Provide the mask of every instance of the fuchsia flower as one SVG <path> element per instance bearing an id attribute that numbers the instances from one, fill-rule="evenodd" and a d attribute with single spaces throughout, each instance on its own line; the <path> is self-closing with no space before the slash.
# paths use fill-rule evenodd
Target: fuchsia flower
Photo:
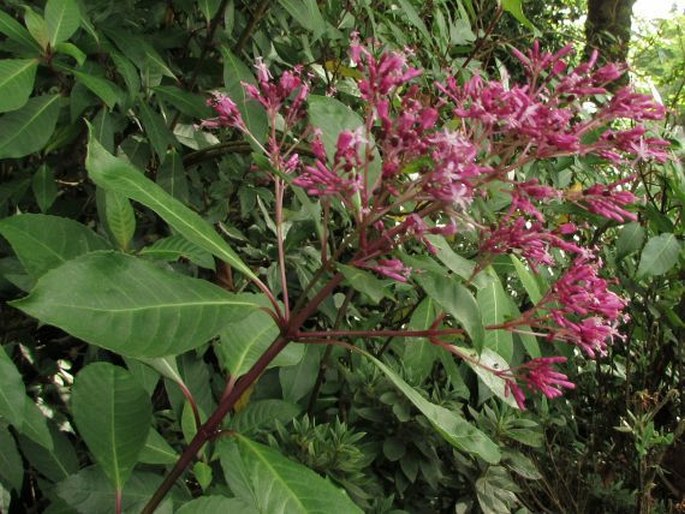
<path id="1" fill-rule="evenodd" d="M 217 112 L 218 117 L 202 121 L 199 127 L 206 128 L 232 127 L 244 131 L 246 128 L 240 112 L 237 106 L 230 97 L 220 92 L 213 92 L 211 97 L 207 100 L 207 105 L 213 108 Z"/>
<path id="2" fill-rule="evenodd" d="M 563 395 L 562 388 L 575 389 L 575 384 L 569 381 L 568 377 L 564 374 L 555 370 L 552 365 L 567 362 L 565 357 L 558 356 L 550 357 L 535 358 L 515 368 L 502 372 L 496 373 L 505 380 L 505 394 L 512 394 L 517 404 L 521 410 L 525 410 L 525 395 L 519 383 L 523 383 L 527 390 L 531 392 L 539 391 L 548 398 L 552 399 Z"/>
<path id="3" fill-rule="evenodd" d="M 590 211 L 601 216 L 623 223 L 629 220 L 636 221 L 637 217 L 634 213 L 630 212 L 622 207 L 636 202 L 637 198 L 631 191 L 617 189 L 627 181 L 622 180 L 610 185 L 596 184 L 585 190 L 576 201 L 585 206 Z"/>
<path id="4" fill-rule="evenodd" d="M 411 272 L 411 268 L 404 265 L 400 260 L 392 258 L 393 259 L 378 259 L 377 264 L 364 264 L 363 267 L 370 269 L 384 276 L 391 278 L 400 282 L 406 282 Z"/>

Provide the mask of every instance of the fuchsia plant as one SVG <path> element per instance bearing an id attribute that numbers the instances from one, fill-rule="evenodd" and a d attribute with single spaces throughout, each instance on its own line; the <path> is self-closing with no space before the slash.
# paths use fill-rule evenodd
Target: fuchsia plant
<path id="1" fill-rule="evenodd" d="M 584 189 L 558 189 L 537 179 L 522 179 L 520 170 L 533 162 L 568 156 L 595 156 L 616 170 L 629 169 L 636 161 L 652 159 L 661 162 L 667 159 L 667 142 L 650 136 L 642 125 L 621 129 L 628 122 L 662 119 L 665 109 L 650 98 L 625 88 L 610 97 L 605 86 L 623 74 L 625 68 L 614 63 L 598 67 L 596 54 L 587 62 L 570 69 L 565 59 L 571 52 L 570 46 L 554 54 L 541 51 L 537 42 L 527 54 L 513 50 L 528 75 L 525 84 L 511 86 L 476 75 L 462 83 L 456 74 L 435 85 L 435 93 L 427 95 L 418 82 L 421 71 L 411 66 L 409 52 L 382 52 L 354 41 L 349 56 L 362 77 L 357 83 L 364 119 L 356 129 L 340 131 L 334 148 L 326 147 L 321 127 L 311 127 L 307 120 L 308 80 L 302 68 L 293 68 L 275 79 L 261 60 L 256 67 L 257 84 L 242 84 L 248 96 L 265 108 L 270 129 L 264 144 L 252 133 L 237 104 L 223 93 L 214 93 L 208 103 L 218 114 L 200 125 L 212 129 L 227 127 L 240 131 L 268 158 L 270 178 L 274 186 L 280 298 L 257 279 L 260 289 L 269 297 L 280 334 L 248 374 L 230 379 L 220 406 L 201 429 L 150 505 L 155 505 L 241 395 L 285 346 L 292 342 L 344 343 L 343 339 L 383 337 L 421 337 L 504 380 L 505 391 L 524 410 L 526 391 L 556 398 L 575 385 L 554 366 L 566 362 L 565 356 L 538 357 L 506 370 L 484 365 L 474 354 L 451 343 L 451 335 L 466 337 L 469 331 L 447 324 L 442 313 L 427 330 L 306 330 L 303 325 L 324 299 L 332 295 L 345 277 L 335 268 L 338 263 L 355 266 L 404 283 L 423 272 L 402 262 L 400 250 L 411 249 L 416 242 L 435 254 L 431 236 L 458 237 L 469 234 L 479 241 L 475 269 L 467 285 L 500 254 L 520 255 L 534 272 L 544 268 L 559 269 L 571 262 L 538 302 L 519 316 L 484 328 L 524 333 L 574 345 L 590 358 L 605 354 L 610 340 L 621 337 L 618 331 L 626 301 L 610 289 L 611 281 L 600 277 L 602 263 L 594 249 L 582 245 L 578 226 L 569 221 L 558 223 L 546 213 L 553 207 L 566 203 L 619 223 L 637 219 L 628 207 L 636 201 L 630 176 L 608 184 L 599 183 Z M 322 202 L 324 215 L 320 245 L 322 267 L 298 299 L 288 297 L 283 204 L 290 188 L 299 188 Z M 493 191 L 510 195 L 511 202 L 486 223 L 476 215 L 475 202 L 492 197 Z M 342 207 L 354 223 L 342 241 L 330 246 L 330 211 Z M 310 298 L 315 283 L 329 277 Z"/>
<path id="2" fill-rule="evenodd" d="M 665 109 L 648 97 L 624 88 L 609 98 L 605 86 L 623 74 L 625 67 L 611 63 L 598 68 L 596 53 L 586 62 L 570 70 L 564 58 L 572 52 L 570 45 L 554 54 L 542 52 L 536 42 L 527 54 L 512 50 L 527 72 L 526 84 L 510 86 L 475 75 L 462 85 L 454 75 L 435 85 L 440 99 L 428 101 L 415 81 L 422 73 L 408 63 L 408 53 L 384 52 L 377 58 L 373 49 L 354 42 L 349 56 L 363 76 L 358 85 L 365 112 L 364 124 L 357 129 L 340 132 L 334 156 L 327 155 L 317 130 L 302 123 L 309 88 L 300 68 L 286 72 L 276 82 L 261 61 L 257 66 L 258 86 L 243 84 L 248 94 L 266 108 L 272 129 L 264 151 L 273 167 L 293 180 L 273 177 L 280 200 L 288 183 L 326 201 L 336 197 L 355 219 L 355 233 L 346 241 L 356 250 L 349 263 L 399 281 L 409 280 L 412 270 L 393 255 L 393 250 L 415 239 L 434 251 L 425 234 L 453 235 L 465 230 L 479 233 L 481 270 L 493 255 L 512 253 L 521 255 L 535 272 L 540 266 L 561 266 L 552 249 L 573 257 L 571 264 L 537 305 L 517 318 L 489 328 L 516 331 L 524 325 L 547 339 L 576 344 L 589 358 L 605 354 L 607 341 L 620 336 L 616 327 L 624 318 L 625 300 L 608 289 L 609 282 L 598 275 L 602 266 L 593 249 L 579 246 L 574 223 L 549 224 L 542 210 L 549 203 L 569 202 L 617 222 L 637 219 L 626 207 L 635 202 L 628 177 L 608 185 L 598 183 L 582 191 L 563 191 L 533 180 L 518 181 L 516 171 L 532 161 L 571 155 L 597 155 L 618 169 L 642 159 L 667 160 L 667 142 L 647 135 L 643 125 L 624 130 L 608 129 L 616 120 L 661 120 Z M 512 370 L 492 370 L 505 381 L 521 409 L 525 397 L 519 384 L 552 398 L 574 385 L 552 366 L 566 361 L 563 357 L 536 358 Z M 509 185 L 511 204 L 493 225 L 485 226 L 471 216 L 470 208 L 475 198 L 486 197 L 488 184 Z M 237 105 L 229 98 L 218 93 L 209 101 L 219 116 L 203 123 L 206 127 L 230 126 L 253 138 L 240 115 Z M 305 162 L 294 150 L 293 141 L 310 140 L 314 162 Z M 373 175 L 371 163 L 379 155 L 382 160 L 381 173 Z M 426 333 L 435 344 L 440 328 Z M 297 339 L 306 339 L 312 335 L 297 329 Z M 284 122 L 280 133 L 275 131 L 279 114 Z M 284 305 L 289 305 L 284 280 Z M 287 310 L 280 322 L 287 325 Z"/>

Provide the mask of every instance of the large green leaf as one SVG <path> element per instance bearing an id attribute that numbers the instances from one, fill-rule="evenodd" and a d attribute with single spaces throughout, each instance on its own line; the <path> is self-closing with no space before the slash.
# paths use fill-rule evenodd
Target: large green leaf
<path id="1" fill-rule="evenodd" d="M 45 17 L 47 26 L 50 45 L 54 48 L 57 44 L 70 38 L 78 28 L 80 24 L 80 13 L 78 5 L 75 0 L 48 0 L 45 9 Z"/>
<path id="2" fill-rule="evenodd" d="M 132 472 L 147 439 L 152 419 L 152 407 L 149 397 L 136 378 L 123 368 L 104 362 L 98 362 L 85 367 L 76 376 L 72 390 L 71 407 L 75 423 L 79 433 L 86 443 L 95 460 L 102 468 L 116 490 L 121 491 Z"/>
<path id="3" fill-rule="evenodd" d="M 52 448 L 47 448 L 38 444 L 26 437 L 20 437 L 20 444 L 22 452 L 30 464 L 34 468 L 49 480 L 53 482 L 57 482 L 66 478 L 70 475 L 77 472 L 79 468 L 79 464 L 78 457 L 73 445 L 64 433 L 59 431 L 56 427 L 50 424 L 49 434 L 51 438 Z"/>
<path id="4" fill-rule="evenodd" d="M 12 361 L 5 352 L 4 348 L 0 345 L 0 416 L 20 430 L 24 422 L 25 387 L 21 375 Z"/>
<path id="5" fill-rule="evenodd" d="M 12 302 L 14 306 L 46 323 L 57 326 L 77 337 L 121 354 L 133 357 L 160 357 L 182 353 L 199 346 L 216 335 L 230 322 L 244 317 L 257 307 L 254 295 L 232 294 L 206 281 L 192 278 L 162 269 L 142 259 L 114 252 L 96 252 L 70 261 L 41 277 L 31 294 L 23 299 Z"/>
<path id="6" fill-rule="evenodd" d="M 241 61 L 239 57 L 234 54 L 226 47 L 221 48 L 224 60 L 224 85 L 227 93 L 237 105 L 241 113 L 243 120 L 250 131 L 257 141 L 263 142 L 266 136 L 268 125 L 267 115 L 262 105 L 247 95 L 241 83 L 243 82 L 256 85 L 256 80 L 247 65 Z"/>
<path id="7" fill-rule="evenodd" d="M 207 118 L 212 115 L 212 111 L 207 105 L 206 98 L 200 95 L 186 91 L 174 86 L 157 86 L 152 88 L 159 97 L 172 105 L 182 113 L 195 119 Z"/>
<path id="8" fill-rule="evenodd" d="M 74 70 L 69 70 L 75 77 L 77 81 L 82 84 L 97 96 L 111 109 L 118 103 L 120 102 L 123 95 L 120 89 L 112 82 L 104 78 L 93 75 L 85 72 Z"/>
<path id="9" fill-rule="evenodd" d="M 430 234 L 425 237 L 434 247 L 436 257 L 451 271 L 466 281 L 472 282 L 477 289 L 484 287 L 488 284 L 489 278 L 487 275 L 480 273 L 474 276 L 476 266 L 474 262 L 467 259 L 456 253 L 452 248 L 447 240 L 443 236 Z"/>
<path id="10" fill-rule="evenodd" d="M 316 39 L 321 36 L 326 29 L 326 22 L 320 11 L 316 0 L 278 0 L 282 7 L 292 16 L 294 20 L 305 28 L 313 33 L 313 38 Z"/>
<path id="11" fill-rule="evenodd" d="M 505 370 L 510 367 L 507 361 L 500 355 L 494 351 L 488 348 L 484 348 L 480 354 L 468 349 L 460 349 L 461 352 L 469 354 L 471 360 L 466 360 L 467 364 L 473 369 L 483 382 L 496 396 L 509 405 L 514 408 L 519 408 L 512 394 L 506 394 L 506 381 L 498 376 L 488 369 L 501 370 Z"/>
<path id="12" fill-rule="evenodd" d="M 255 508 L 259 513 L 266 514 L 281 512 L 291 514 L 357 514 L 362 512 L 343 491 L 308 468 L 287 458 L 273 449 L 236 434 L 230 440 L 222 438 L 217 447 L 227 482 L 237 497 Z"/>
<path id="13" fill-rule="evenodd" d="M 531 301 L 536 304 L 542 299 L 543 294 L 535 275 L 514 255 L 509 255 L 518 276 Z"/>
<path id="14" fill-rule="evenodd" d="M 104 210 L 106 225 L 109 232 L 120 249 L 127 251 L 136 229 L 136 222 L 135 213 L 128 198 L 116 192 L 109 190 L 100 190 L 103 194 L 98 199 L 104 201 Z"/>
<path id="15" fill-rule="evenodd" d="M 181 258 L 185 258 L 199 266 L 210 269 L 215 269 L 215 263 L 212 255 L 196 245 L 179 235 L 176 235 L 161 239 L 150 245 L 140 250 L 140 255 L 150 258 L 168 261 L 176 261 Z"/>
<path id="16" fill-rule="evenodd" d="M 363 354 L 376 365 L 428 420 L 442 437 L 456 448 L 467 453 L 477 456 L 492 464 L 499 462 L 501 456 L 497 445 L 483 433 L 458 414 L 443 407 L 432 403 L 426 399 L 407 383 L 396 373 L 385 364 L 367 353 Z"/>
<path id="17" fill-rule="evenodd" d="M 374 304 L 378 304 L 385 296 L 392 298 L 392 296 L 386 288 L 393 282 L 379 279 L 369 272 L 355 267 L 340 264 L 336 267 L 345 277 L 346 283 L 358 291 L 363 293 L 369 297 Z"/>
<path id="18" fill-rule="evenodd" d="M 0 159 L 11 158 L 19 158 L 41 150 L 47 143 L 54 131 L 60 109 L 60 95 L 45 95 L 32 98 L 21 108 L 6 114 L 0 118 Z"/>
<path id="19" fill-rule="evenodd" d="M 167 126 L 165 121 L 160 114 L 150 107 L 147 100 L 143 100 L 139 104 L 140 119 L 146 134 L 151 145 L 161 162 L 163 162 L 166 156 L 168 146 L 176 146 L 176 140 Z"/>
<path id="20" fill-rule="evenodd" d="M 681 250 L 681 245 L 674 234 L 670 233 L 666 233 L 650 238 L 642 251 L 637 272 L 637 276 L 655 276 L 663 274 L 670 270 L 678 261 Z"/>
<path id="21" fill-rule="evenodd" d="M 52 440 L 45 415 L 42 412 L 30 397 L 26 395 L 24 403 L 24 420 L 21 428 L 16 427 L 20 433 L 48 450 L 52 450 Z"/>
<path id="22" fill-rule="evenodd" d="M 35 280 L 48 271 L 78 256 L 94 251 L 109 249 L 108 243 L 85 226 L 69 218 L 39 214 L 20 214 L 0 220 L 0 233 L 9 243 L 26 270 Z"/>
<path id="23" fill-rule="evenodd" d="M 441 350 L 427 340 L 427 338 L 406 338 L 399 343 L 403 345 L 403 361 L 410 377 L 418 383 L 427 378 L 430 374 L 438 354 Z M 418 306 L 412 315 L 407 327 L 408 330 L 425 330 L 431 327 L 436 318 L 435 303 L 431 298 L 425 298 Z"/>
<path id="24" fill-rule="evenodd" d="M 645 230 L 638 222 L 632 222 L 623 226 L 616 242 L 616 255 L 618 259 L 622 258 L 638 251 L 641 247 L 645 238 Z"/>
<path id="25" fill-rule="evenodd" d="M 256 278 L 255 274 L 238 256 L 223 238 L 204 220 L 196 213 L 171 196 L 159 186 L 148 179 L 129 163 L 115 157 L 106 151 L 98 141 L 91 136 L 89 141 L 86 167 L 92 180 L 101 187 L 115 191 L 141 203 L 155 212 L 184 237 L 204 249 L 226 262 L 250 278 Z"/>
<path id="26" fill-rule="evenodd" d="M 488 285 L 478 290 L 476 298 L 480 309 L 484 326 L 500 324 L 507 320 L 511 315 L 509 304 L 510 300 L 504 289 L 502 284 L 499 278 L 491 267 L 486 270 L 491 279 Z M 484 347 L 493 350 L 502 356 L 507 361 L 511 360 L 513 353 L 513 338 L 511 332 L 504 330 L 490 330 L 485 330 Z"/>
<path id="27" fill-rule="evenodd" d="M 38 63 L 37 59 L 23 59 L 12 60 L 9 59 L 5 60 L 0 60 L 0 113 L 11 111 L 18 109 L 25 105 L 33 89 L 34 81 Z"/>
<path id="28" fill-rule="evenodd" d="M 167 153 L 166 157 L 157 172 L 156 181 L 166 192 L 180 201 L 186 203 L 188 199 L 189 193 L 188 182 L 181 155 L 175 148 L 171 148 Z"/>
<path id="29" fill-rule="evenodd" d="M 229 513 L 252 514 L 259 514 L 257 510 L 240 499 L 214 495 L 210 495 L 201 497 L 183 505 L 175 514 L 206 514 Z"/>
<path id="30" fill-rule="evenodd" d="M 150 428 L 144 447 L 139 456 L 139 462 L 149 464 L 162 464 L 166 465 L 173 464 L 178 460 L 178 454 L 154 428 Z"/>
<path id="31" fill-rule="evenodd" d="M 23 465 L 21 457 L 17 449 L 15 441 L 8 429 L 0 424 L 0 479 L 10 487 L 14 489 L 17 493 L 21 492 L 24 474 L 23 471 Z"/>
<path id="32" fill-rule="evenodd" d="M 271 317 L 265 311 L 257 310 L 246 317 L 227 325 L 221 333 L 221 338 L 217 350 L 218 357 L 226 369 L 231 375 L 240 376 L 249 370 L 279 334 L 279 330 Z M 270 363 L 270 367 L 288 366 L 297 364 L 302 358 L 304 346 L 297 344 L 290 344 Z"/>
<path id="33" fill-rule="evenodd" d="M 12 17 L 4 11 L 0 10 L 0 33 L 4 34 L 9 39 L 38 53 L 42 50 L 39 44 L 34 40 L 26 29 Z"/>
<path id="34" fill-rule="evenodd" d="M 475 348 L 480 351 L 483 346 L 485 334 L 479 306 L 472 294 L 466 287 L 454 280 L 451 280 L 443 275 L 432 272 L 427 272 L 420 274 L 415 274 L 415 279 L 428 295 L 433 299 L 462 325 L 469 336 Z"/>
<path id="35" fill-rule="evenodd" d="M 302 410 L 300 406 L 294 403 L 276 399 L 267 399 L 250 402 L 245 409 L 236 414 L 231 418 L 228 426 L 233 430 L 244 435 L 248 435 L 257 429 L 272 428 L 276 422 L 286 424 L 296 417 Z"/>

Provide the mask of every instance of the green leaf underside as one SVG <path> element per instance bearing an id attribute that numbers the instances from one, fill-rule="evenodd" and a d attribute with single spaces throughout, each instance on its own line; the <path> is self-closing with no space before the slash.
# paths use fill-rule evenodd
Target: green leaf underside
<path id="1" fill-rule="evenodd" d="M 37 59 L 22 59 L 12 60 L 9 59 L 5 60 L 0 60 L 0 113 L 11 111 L 18 109 L 25 105 L 33 89 L 34 82 L 38 63 Z"/>
<path id="2" fill-rule="evenodd" d="M 257 278 L 253 272 L 211 226 L 196 213 L 171 196 L 131 165 L 107 152 L 98 141 L 91 136 L 88 147 L 86 167 L 92 180 L 101 187 L 115 191 L 144 205 L 155 212 L 184 237 L 232 266 L 250 278 Z"/>
<path id="3" fill-rule="evenodd" d="M 75 0 L 48 0 L 45 9 L 45 15 L 50 43 L 53 48 L 57 44 L 70 38 L 78 28 L 80 24 L 80 14 L 78 5 Z"/>
<path id="4" fill-rule="evenodd" d="M 224 439 L 217 445 L 222 466 L 227 480 L 237 497 L 255 508 L 258 512 L 273 514 L 361 514 L 361 511 L 344 492 L 308 468 L 287 458 L 275 450 L 236 434 L 231 440 Z"/>
<path id="5" fill-rule="evenodd" d="M 22 108 L 6 114 L 0 118 L 0 159 L 11 158 L 19 158 L 41 150 L 47 143 L 55 128 L 60 109 L 60 95 L 45 95 L 37 97 L 30 98 Z"/>
<path id="6" fill-rule="evenodd" d="M 48 271 L 78 256 L 95 251 L 110 249 L 109 245 L 105 240 L 83 225 L 71 219 L 55 216 L 39 214 L 20 214 L 0 220 L 0 233 L 9 243 L 26 270 L 35 280 Z"/>
<path id="7" fill-rule="evenodd" d="M 475 455 L 492 464 L 499 462 L 501 456 L 497 445 L 483 433 L 458 414 L 443 407 L 430 402 L 423 397 L 388 366 L 369 354 L 363 354 L 384 373 L 394 384 L 428 420 L 435 429 L 445 440 L 456 448 L 467 453 Z"/>
<path id="8" fill-rule="evenodd" d="M 73 335 L 91 343 L 124 355 L 135 357 L 160 357 L 179 354 L 202 345 L 217 334 L 231 321 L 242 318 L 258 306 L 254 296 L 232 294 L 206 281 L 192 278 L 161 269 L 144 260 L 114 252 L 97 252 L 77 258 L 49 272 L 40 279 L 31 294 L 23 299 L 12 302 L 13 306 L 42 321 L 59 327 Z"/>
<path id="9" fill-rule="evenodd" d="M 169 261 L 175 261 L 181 258 L 186 258 L 199 266 L 210 269 L 214 269 L 215 265 L 214 260 L 212 255 L 196 245 L 179 235 L 176 235 L 161 239 L 150 245 L 140 250 L 140 255 L 151 258 Z"/>
<path id="10" fill-rule="evenodd" d="M 637 273 L 638 276 L 657 276 L 665 273 L 671 269 L 678 261 L 681 250 L 681 245 L 674 234 L 670 233 L 665 233 L 660 235 L 650 238 L 642 251 Z"/>
<path id="11" fill-rule="evenodd" d="M 510 299 L 506 293 L 499 278 L 492 268 L 488 268 L 487 273 L 491 279 L 490 283 L 477 291 L 477 300 L 481 313 L 483 325 L 494 325 L 502 323 L 512 316 L 509 307 Z M 508 361 L 513 357 L 513 338 L 511 332 L 504 330 L 490 330 L 485 330 L 484 347 L 493 350 L 502 356 Z"/>
<path id="12" fill-rule="evenodd" d="M 506 394 L 505 389 L 506 381 L 495 375 L 490 371 L 467 359 L 467 364 L 472 368 L 487 387 L 499 398 L 505 403 L 517 409 L 518 406 L 512 394 Z M 489 368 L 502 370 L 510 367 L 507 361 L 500 355 L 496 352 L 488 348 L 484 348 L 480 355 L 471 350 L 465 349 L 460 349 L 460 351 L 470 354 L 471 358 L 476 360 L 485 366 Z"/>
<path id="13" fill-rule="evenodd" d="M 115 489 L 121 490 L 131 474 L 147 439 L 152 417 L 152 406 L 147 394 L 135 377 L 123 368 L 104 362 L 98 362 L 87 366 L 79 372 L 74 382 L 71 403 L 74 420 L 77 428 L 97 462 L 102 468 Z"/>
<path id="14" fill-rule="evenodd" d="M 7 354 L 2 346 L 0 346 L 0 416 L 21 431 L 24 421 L 25 388 L 22 377 L 13 362 Z"/>

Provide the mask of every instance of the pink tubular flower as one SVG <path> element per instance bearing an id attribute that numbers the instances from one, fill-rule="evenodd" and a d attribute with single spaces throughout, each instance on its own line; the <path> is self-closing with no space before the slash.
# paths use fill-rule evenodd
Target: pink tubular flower
<path id="1" fill-rule="evenodd" d="M 636 202 L 637 198 L 631 191 L 616 189 L 626 182 L 626 180 L 622 180 L 609 185 L 596 184 L 583 191 L 581 196 L 576 201 L 580 204 L 584 205 L 589 211 L 609 219 L 622 223 L 629 221 L 637 221 L 637 216 L 622 207 Z"/>
<path id="2" fill-rule="evenodd" d="M 218 117 L 202 121 L 199 127 L 208 128 L 232 127 L 241 130 L 246 130 L 244 122 L 236 104 L 226 95 L 215 90 L 207 101 L 207 105 L 213 108 L 217 112 Z"/>
<path id="3" fill-rule="evenodd" d="M 565 357 L 557 356 L 536 358 L 508 371 L 507 375 L 498 373 L 505 381 L 505 393 L 513 395 L 520 409 L 525 411 L 525 395 L 517 381 L 521 381 L 529 392 L 538 391 L 551 399 L 563 396 L 562 388 L 575 389 L 575 384 L 571 382 L 565 374 L 555 370 L 552 365 L 567 362 Z"/>
<path id="4" fill-rule="evenodd" d="M 393 258 L 391 259 L 378 259 L 377 264 L 363 264 L 358 267 L 364 267 L 372 270 L 382 275 L 393 279 L 400 282 L 406 282 L 411 272 L 411 268 L 406 266 L 398 259 Z"/>

